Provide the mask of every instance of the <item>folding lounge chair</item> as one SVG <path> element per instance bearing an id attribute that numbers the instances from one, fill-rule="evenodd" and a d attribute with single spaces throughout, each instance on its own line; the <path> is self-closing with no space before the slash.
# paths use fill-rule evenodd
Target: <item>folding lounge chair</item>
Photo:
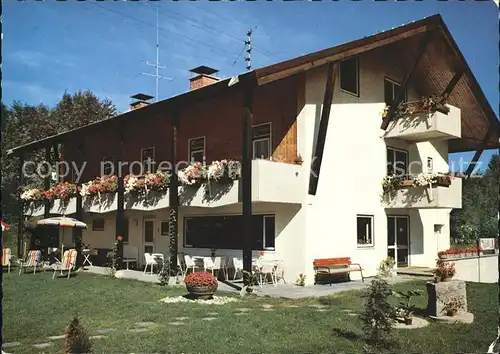
<path id="1" fill-rule="evenodd" d="M 70 278 L 71 270 L 75 268 L 77 253 L 76 249 L 71 249 L 66 251 L 65 250 L 63 257 L 62 262 L 60 262 L 56 263 L 54 267 L 54 271 L 52 279 L 54 279 L 57 272 L 58 271 L 60 271 L 61 276 L 63 275 L 63 271 L 68 271 L 68 277 L 67 275 L 68 280 Z"/>
<path id="2" fill-rule="evenodd" d="M 28 268 L 33 267 L 33 272 L 35 275 L 37 265 L 39 265 L 41 261 L 41 251 L 39 250 L 32 250 L 28 252 L 28 254 L 26 260 L 21 261 L 20 265 L 19 274 L 19 276 L 22 272 L 24 268 Z"/>
<path id="3" fill-rule="evenodd" d="M 8 271 L 10 274 L 11 259 L 12 257 L 10 248 L 4 248 L 2 254 L 2 267 L 8 267 Z"/>

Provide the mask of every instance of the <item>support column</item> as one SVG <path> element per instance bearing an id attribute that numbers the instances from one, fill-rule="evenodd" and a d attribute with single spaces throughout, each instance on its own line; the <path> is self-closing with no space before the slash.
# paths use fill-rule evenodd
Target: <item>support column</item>
<path id="1" fill-rule="evenodd" d="M 51 226 L 44 226 L 44 233 L 43 231 L 44 238 L 41 243 L 42 245 L 42 256 L 44 260 L 47 260 L 48 255 L 47 252 L 48 239 L 52 230 Z M 50 189 L 51 181 L 51 167 L 46 173 L 48 176 L 44 177 L 44 190 L 47 191 Z M 44 219 L 49 218 L 50 216 L 50 201 L 44 198 Z M 45 149 L 45 161 L 49 164 L 51 164 L 51 149 L 49 145 Z M 58 231 L 60 235 L 60 230 L 58 230 Z"/>
<path id="2" fill-rule="evenodd" d="M 179 200 L 178 191 L 177 158 L 177 133 L 179 126 L 179 114 L 177 110 L 174 110 L 171 122 L 171 136 L 170 159 L 172 165 L 174 169 L 171 173 L 169 189 L 169 244 L 170 264 L 169 275 L 176 274 L 178 267 L 177 261 L 178 249 L 178 218 Z"/>
<path id="3" fill-rule="evenodd" d="M 124 174 L 120 167 L 118 170 L 117 191 L 117 208 L 116 215 L 115 242 L 119 236 L 122 237 L 124 222 Z M 116 269 L 118 270 L 123 268 L 123 242 L 118 242 L 117 247 L 117 262 L 115 265 Z M 119 155 L 117 161 L 117 166 L 120 166 L 124 155 L 123 153 L 124 145 L 123 133 L 120 129 L 119 133 L 120 137 L 120 142 Z"/>
<path id="4" fill-rule="evenodd" d="M 24 155 L 21 153 L 19 157 L 19 167 L 18 178 L 19 210 L 18 230 L 17 249 L 17 255 L 18 259 L 24 257 L 23 250 L 23 243 L 24 239 L 23 235 L 24 233 L 24 201 L 19 197 L 23 192 L 22 190 L 24 182 L 24 175 L 23 171 L 24 159 Z"/>
<path id="5" fill-rule="evenodd" d="M 252 270 L 252 240 L 253 236 L 252 225 L 252 163 L 253 149 L 251 137 L 252 137 L 252 125 L 253 115 L 252 111 L 253 99 L 253 88 L 246 87 L 244 93 L 244 107 L 242 123 L 242 162 L 240 188 L 242 188 L 242 206 L 243 222 L 242 226 L 243 244 L 243 269 L 250 273 Z M 248 277 L 244 277 L 245 285 L 249 285 L 249 281 Z"/>
<path id="6" fill-rule="evenodd" d="M 73 228 L 73 236 L 75 240 L 75 246 L 77 251 L 77 255 L 76 266 L 77 269 L 81 267 L 83 263 L 82 242 L 82 236 L 83 230 L 80 228 Z M 76 184 L 77 188 L 76 203 L 76 211 L 75 218 L 78 220 L 83 221 L 83 216 L 82 197 L 79 190 L 81 187 L 81 181 L 71 181 Z M 79 154 L 77 160 L 80 165 L 79 168 L 81 168 L 82 163 L 84 159 L 83 150 L 83 142 L 79 142 L 78 149 Z"/>

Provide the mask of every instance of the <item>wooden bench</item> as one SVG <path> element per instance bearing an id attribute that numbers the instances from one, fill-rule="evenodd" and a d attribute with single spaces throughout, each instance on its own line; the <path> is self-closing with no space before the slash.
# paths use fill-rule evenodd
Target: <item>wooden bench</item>
<path id="1" fill-rule="evenodd" d="M 356 263 L 352 263 L 350 257 L 341 257 L 339 258 L 315 259 L 313 262 L 315 273 L 315 280 L 314 284 L 318 283 L 317 282 L 318 275 L 328 275 L 343 274 L 348 273 L 355 271 L 360 271 L 362 281 L 364 282 L 364 278 L 362 272 L 362 268 L 360 264 Z"/>

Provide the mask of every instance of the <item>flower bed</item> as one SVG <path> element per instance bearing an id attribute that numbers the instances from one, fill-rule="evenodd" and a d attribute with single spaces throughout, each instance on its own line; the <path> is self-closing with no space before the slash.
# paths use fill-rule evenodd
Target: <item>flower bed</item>
<path id="1" fill-rule="evenodd" d="M 402 176 L 398 176 L 390 175 L 384 177 L 382 181 L 382 187 L 385 194 L 391 191 L 396 190 L 407 187 L 415 187 L 438 186 L 449 186 L 454 175 L 450 173 L 420 173 L 414 177 L 406 175 Z"/>
<path id="2" fill-rule="evenodd" d="M 455 258 L 460 258 L 470 256 L 475 256 L 482 253 L 483 249 L 480 247 L 471 247 L 467 248 L 461 248 L 463 249 L 455 248 L 451 248 L 447 250 L 443 251 L 438 252 L 438 257 L 442 259 Z"/>

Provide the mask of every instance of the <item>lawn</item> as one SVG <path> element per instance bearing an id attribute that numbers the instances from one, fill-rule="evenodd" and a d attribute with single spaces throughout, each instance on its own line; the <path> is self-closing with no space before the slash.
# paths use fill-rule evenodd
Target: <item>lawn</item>
<path id="1" fill-rule="evenodd" d="M 92 336 L 100 329 L 113 328 L 117 330 L 105 334 L 106 338 L 93 340 L 94 352 L 105 353 L 157 352 L 205 352 L 216 353 L 239 352 L 284 352 L 288 353 L 323 352 L 362 352 L 364 345 L 361 320 L 354 313 L 359 313 L 363 307 L 363 299 L 360 292 L 347 292 L 319 299 L 297 300 L 282 300 L 257 297 L 243 298 L 237 302 L 224 305 L 167 304 L 157 301 L 164 297 L 185 294 L 184 288 L 163 288 L 159 286 L 130 280 L 118 280 L 90 274 L 80 274 L 70 279 L 51 279 L 51 273 L 26 274 L 18 275 L 14 272 L 3 276 L 3 330 L 4 342 L 21 342 L 20 346 L 5 350 L 10 353 L 61 353 L 64 339 L 50 341 L 46 337 L 62 335 L 74 314 L 78 314 L 84 326 Z M 469 310 L 475 314 L 475 321 L 472 325 L 431 323 L 429 327 L 416 330 L 394 330 L 395 347 L 388 349 L 392 352 L 485 352 L 496 335 L 498 297 L 496 284 L 484 284 L 468 283 Z M 412 288 L 419 288 L 425 291 L 425 281 L 396 284 L 393 290 L 406 290 Z M 146 332 L 134 333 L 129 331 L 138 322 L 155 322 Z M 30 345 L 53 341 L 53 347 L 36 350 Z M 426 295 L 415 300 L 419 308 L 424 309 L 426 305 Z M 245 315 L 235 315 L 241 312 L 239 308 L 251 309 Z M 273 305 L 271 312 L 262 305 Z M 171 322 L 181 322 L 181 325 L 170 325 Z M 213 316 L 215 320 L 203 320 Z M 321 304 L 324 308 L 313 307 Z M 179 321 L 178 317 L 188 317 Z"/>

